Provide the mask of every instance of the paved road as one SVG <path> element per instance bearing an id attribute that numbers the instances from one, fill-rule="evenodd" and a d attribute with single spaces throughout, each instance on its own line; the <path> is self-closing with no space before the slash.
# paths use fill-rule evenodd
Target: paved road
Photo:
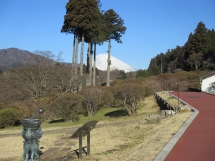
<path id="1" fill-rule="evenodd" d="M 215 161 L 215 96 L 210 95 L 205 93 L 195 92 L 180 92 L 179 97 L 179 98 L 183 100 L 198 110 L 199 110 L 199 114 L 198 115 L 191 124 L 172 150 L 166 158 L 165 161 Z M 178 96 L 177 92 L 172 92 L 173 95 Z"/>

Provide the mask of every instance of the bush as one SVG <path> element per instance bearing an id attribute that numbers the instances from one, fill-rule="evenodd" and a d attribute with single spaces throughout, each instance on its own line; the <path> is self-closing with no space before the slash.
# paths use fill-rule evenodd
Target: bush
<path id="1" fill-rule="evenodd" d="M 60 117 L 61 118 L 65 121 L 69 120 L 76 121 L 78 120 L 78 116 L 77 118 L 78 112 L 79 114 L 82 109 L 82 107 L 83 97 L 81 95 L 72 93 L 69 93 L 57 98 L 51 105 L 51 109 L 55 115 L 56 117 Z"/>
<path id="2" fill-rule="evenodd" d="M 31 108 L 31 115 L 34 116 L 32 115 L 37 114 L 36 116 L 40 118 L 42 121 L 51 120 L 56 118 L 55 114 L 54 114 L 52 109 L 50 105 L 52 102 L 53 101 L 51 97 L 44 97 L 36 100 L 34 106 L 35 104 L 35 106 Z M 38 109 L 41 108 L 46 112 L 41 113 L 43 114 L 38 115 Z"/>
<path id="3" fill-rule="evenodd" d="M 142 83 L 143 82 L 139 79 L 133 78 L 128 78 L 124 80 L 123 83 L 128 83 L 137 84 L 141 85 Z"/>
<path id="4" fill-rule="evenodd" d="M 143 86 L 135 84 L 127 83 L 125 83 L 120 86 L 116 87 L 114 90 L 114 97 L 122 102 L 129 115 L 134 115 L 132 114 L 136 113 L 137 108 L 141 99 L 143 99 L 144 95 L 144 90 Z"/>
<path id="5" fill-rule="evenodd" d="M 153 93 L 152 89 L 148 86 L 144 86 L 145 93 L 144 91 L 145 95 L 144 93 L 145 97 L 151 96 Z"/>
<path id="6" fill-rule="evenodd" d="M 16 122 L 17 122 L 21 121 L 19 120 L 20 116 L 20 112 L 17 108 L 11 107 L 9 108 L 4 108 L 0 110 L 0 128 L 4 128 L 10 126 L 14 126 Z"/>
<path id="7" fill-rule="evenodd" d="M 89 87 L 87 88 L 86 88 L 81 92 L 84 98 L 84 100 L 83 102 L 87 112 L 87 115 L 90 116 L 94 115 L 98 110 L 106 105 L 111 105 L 113 101 L 113 97 L 111 92 L 105 87 Z"/>

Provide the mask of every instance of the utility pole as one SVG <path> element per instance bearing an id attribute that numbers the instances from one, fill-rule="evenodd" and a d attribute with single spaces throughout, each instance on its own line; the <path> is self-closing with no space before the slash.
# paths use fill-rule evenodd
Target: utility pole
<path id="1" fill-rule="evenodd" d="M 162 60 L 161 61 L 161 75 L 163 73 Z"/>
<path id="2" fill-rule="evenodd" d="M 178 96 L 178 108 L 179 106 L 179 85 L 177 84 Z"/>

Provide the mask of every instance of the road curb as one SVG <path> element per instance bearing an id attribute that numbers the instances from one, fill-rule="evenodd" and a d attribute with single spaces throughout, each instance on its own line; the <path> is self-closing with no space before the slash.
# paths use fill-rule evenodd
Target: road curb
<path id="1" fill-rule="evenodd" d="M 183 103 L 187 105 L 191 108 L 193 113 L 182 126 L 172 138 L 161 151 L 156 157 L 153 161 L 163 161 L 167 156 L 173 148 L 178 141 L 195 118 L 199 113 L 199 111 L 184 101 L 179 98 L 179 100 Z M 178 99 L 178 97 L 169 93 L 172 96 Z"/>

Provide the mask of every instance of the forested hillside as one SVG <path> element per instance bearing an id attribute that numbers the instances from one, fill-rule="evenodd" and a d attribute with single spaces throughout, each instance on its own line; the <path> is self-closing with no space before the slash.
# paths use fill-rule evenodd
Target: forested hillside
<path id="1" fill-rule="evenodd" d="M 43 51 L 35 50 L 33 53 L 26 50 L 22 50 L 17 48 L 9 48 L 7 49 L 1 49 L 0 52 L 0 71 L 8 71 L 8 70 L 13 68 L 17 68 L 23 65 L 30 65 L 37 64 L 40 60 L 40 63 L 44 63 L 45 64 L 51 61 L 53 61 L 54 54 L 50 51 Z M 58 59 L 57 61 L 59 61 Z"/>
<path id="2" fill-rule="evenodd" d="M 0 70 L 1 70 L 5 71 L 11 67 L 15 67 L 20 64 L 25 64 L 30 61 L 30 63 L 34 63 L 32 61 L 35 57 L 36 59 L 36 55 L 34 55 L 34 54 L 30 52 L 25 50 L 21 50 L 16 48 L 9 48 L 7 49 L 1 49 L 0 52 Z"/>
<path id="3" fill-rule="evenodd" d="M 174 72 L 180 71 L 181 70 L 190 71 L 211 70 L 215 70 L 215 33 L 214 29 L 207 29 L 204 23 L 203 22 L 199 22 L 196 28 L 192 34 L 192 32 L 189 34 L 187 42 L 185 42 L 184 46 L 177 46 L 173 49 L 168 49 L 165 54 L 164 52 L 159 54 L 155 57 L 151 59 L 150 64 L 147 70 L 148 71 L 142 71 L 142 75 L 144 76 L 153 75 L 157 75 L 161 73 Z"/>

